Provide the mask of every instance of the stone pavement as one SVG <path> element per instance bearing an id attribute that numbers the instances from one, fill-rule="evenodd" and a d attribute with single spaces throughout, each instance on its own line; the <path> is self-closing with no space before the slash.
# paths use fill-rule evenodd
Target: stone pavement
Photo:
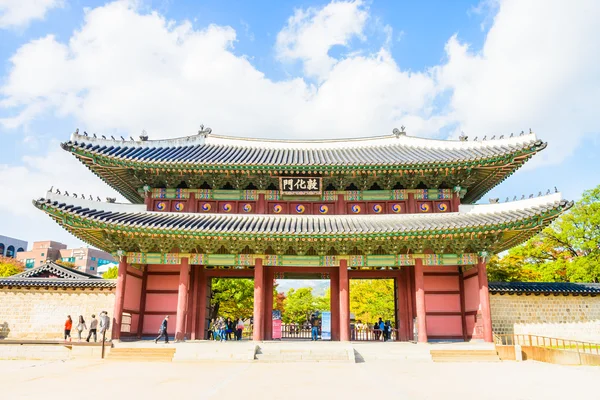
<path id="1" fill-rule="evenodd" d="M 226 398 L 247 399 L 370 399 L 379 393 L 378 397 L 404 399 L 528 399 L 596 398 L 600 367 L 569 367 L 533 362 L 471 363 L 440 363 L 409 361 L 402 362 L 381 360 L 356 364 L 318 363 L 261 364 L 257 363 L 167 363 L 146 362 L 134 363 L 103 361 L 73 361 L 0 361 L 0 399 L 22 400 L 29 399 L 99 398 L 112 399 L 221 399 Z"/>

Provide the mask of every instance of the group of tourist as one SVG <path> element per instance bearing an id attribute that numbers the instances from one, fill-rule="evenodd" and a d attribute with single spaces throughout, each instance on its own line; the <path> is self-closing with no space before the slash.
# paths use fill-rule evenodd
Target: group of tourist
<path id="1" fill-rule="evenodd" d="M 97 341 L 98 327 L 98 323 L 100 326 L 99 334 L 103 336 L 110 327 L 110 320 L 106 311 L 102 311 L 99 316 L 99 321 L 94 314 L 92 314 L 90 323 L 89 330 L 83 316 L 79 315 L 76 327 L 78 335 L 78 341 L 82 342 L 82 334 L 84 330 L 88 330 L 88 335 L 85 341 L 89 342 L 92 335 L 95 343 Z M 73 321 L 70 315 L 68 315 L 64 325 L 64 340 L 71 342 L 71 332 L 73 325 Z"/>
<path id="2" fill-rule="evenodd" d="M 208 335 L 209 340 L 221 341 L 234 340 L 238 341 L 242 340 L 242 335 L 244 328 L 244 323 L 241 317 L 236 320 L 229 318 L 219 317 L 215 319 L 212 319 L 209 326 Z"/>
<path id="3" fill-rule="evenodd" d="M 386 341 L 391 340 L 393 326 L 390 320 L 384 322 L 380 316 L 378 321 L 372 324 L 372 325 L 364 323 L 360 320 L 358 320 L 355 326 L 355 330 L 360 333 L 363 332 L 372 331 L 374 335 L 376 340 L 381 340 Z"/>

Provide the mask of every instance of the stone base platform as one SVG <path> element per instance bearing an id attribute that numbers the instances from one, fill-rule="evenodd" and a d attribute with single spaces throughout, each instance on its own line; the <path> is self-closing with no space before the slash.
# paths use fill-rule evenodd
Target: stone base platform
<path id="1" fill-rule="evenodd" d="M 102 346 L 101 342 L 94 343 L 80 342 L 69 342 L 62 340 L 0 340 L 0 359 L 9 360 L 57 360 L 80 359 L 101 359 L 102 353 Z M 111 349 L 111 342 L 105 343 L 105 356 L 108 355 Z"/>
<path id="2" fill-rule="evenodd" d="M 111 345 L 118 353 L 128 349 L 138 349 L 134 352 L 137 358 L 143 359 L 146 353 L 150 359 L 158 349 L 174 349 L 172 362 L 270 362 L 329 362 L 358 363 L 383 360 L 392 361 L 432 362 L 431 352 L 439 350 L 452 351 L 464 351 L 473 350 L 482 351 L 495 349 L 494 344 L 479 342 L 464 342 L 419 344 L 408 342 L 379 342 L 271 341 L 258 342 L 246 341 L 228 341 L 224 342 L 206 341 L 190 341 L 165 344 L 160 342 L 156 344 L 150 340 L 107 343 L 105 347 L 105 357 L 110 360 Z M 101 343 L 86 343 L 55 341 L 0 341 L 0 359 L 25 359 L 62 360 L 78 358 L 101 358 Z"/>

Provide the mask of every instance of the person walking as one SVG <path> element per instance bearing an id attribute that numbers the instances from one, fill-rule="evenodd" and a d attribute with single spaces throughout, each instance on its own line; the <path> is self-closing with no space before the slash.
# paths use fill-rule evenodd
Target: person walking
<path id="1" fill-rule="evenodd" d="M 161 326 L 158 332 L 159 336 L 155 339 L 155 343 L 157 343 L 164 335 L 165 340 L 165 344 L 169 344 L 169 340 L 167 332 L 168 323 L 169 315 L 166 315 L 164 319 L 161 324 Z"/>
<path id="2" fill-rule="evenodd" d="M 215 333 L 215 320 L 214 318 L 210 320 L 208 332 L 208 340 L 216 340 L 214 333 Z"/>
<path id="3" fill-rule="evenodd" d="M 78 318 L 77 330 L 78 332 L 78 341 L 81 342 L 82 338 L 82 333 L 84 329 L 88 329 L 87 328 L 86 324 L 82 315 L 81 314 Z"/>
<path id="4" fill-rule="evenodd" d="M 380 317 L 378 323 L 379 334 L 377 339 L 379 340 L 380 337 L 383 336 L 385 328 L 385 325 L 382 319 L 382 317 Z"/>
<path id="5" fill-rule="evenodd" d="M 241 317 L 239 317 L 236 326 L 236 340 L 241 341 L 242 339 L 242 335 L 244 327 L 244 325 L 243 321 Z"/>
<path id="6" fill-rule="evenodd" d="M 100 315 L 100 334 L 103 338 L 104 341 L 105 339 L 105 335 L 109 328 L 110 330 L 110 320 L 106 311 L 102 311 Z"/>
<path id="7" fill-rule="evenodd" d="M 72 327 L 72 320 L 70 315 L 68 315 L 64 325 L 64 340 L 67 341 L 67 337 L 69 342 L 71 341 L 71 334 L 70 334 Z"/>
<path id="8" fill-rule="evenodd" d="M 223 317 L 219 317 L 218 322 L 219 341 L 224 341 L 226 340 L 225 327 L 225 321 Z"/>
<path id="9" fill-rule="evenodd" d="M 318 339 L 318 323 L 319 321 L 315 312 L 311 316 L 310 322 L 311 326 L 311 341 L 317 341 Z"/>
<path id="10" fill-rule="evenodd" d="M 93 334 L 94 340 L 95 343 L 97 340 L 97 331 L 98 321 L 95 317 L 95 314 L 91 314 L 92 319 L 90 323 L 90 327 L 86 341 L 86 342 L 90 342 L 90 338 Z"/>

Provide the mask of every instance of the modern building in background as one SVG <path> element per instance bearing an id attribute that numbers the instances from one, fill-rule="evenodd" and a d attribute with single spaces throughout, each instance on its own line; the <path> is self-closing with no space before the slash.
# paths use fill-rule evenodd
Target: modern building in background
<path id="1" fill-rule="evenodd" d="M 21 240 L 5 236 L 0 235 L 0 255 L 12 258 L 16 258 L 16 254 L 19 252 L 22 252 L 26 250 L 29 242 Z"/>
<path id="2" fill-rule="evenodd" d="M 25 264 L 27 269 L 37 267 L 51 261 L 59 261 L 68 262 L 74 264 L 79 271 L 94 275 L 98 273 L 98 267 L 117 262 L 109 253 L 99 250 L 85 247 L 70 249 L 64 244 L 52 241 L 40 241 L 33 243 L 32 249 L 18 254 L 17 259 Z"/>

